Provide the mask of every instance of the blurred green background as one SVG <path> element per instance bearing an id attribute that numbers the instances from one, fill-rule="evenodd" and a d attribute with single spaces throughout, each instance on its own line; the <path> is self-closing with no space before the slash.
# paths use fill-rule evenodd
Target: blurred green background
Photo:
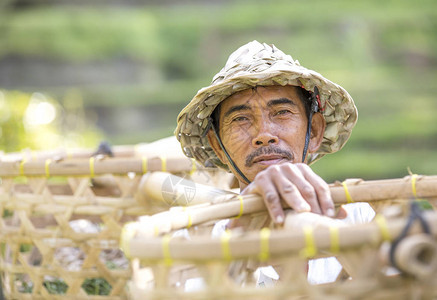
<path id="1" fill-rule="evenodd" d="M 359 120 L 350 140 L 341 152 L 326 157 L 314 165 L 314 169 L 329 182 L 354 177 L 369 179 L 401 177 L 407 175 L 407 168 L 418 174 L 437 174 L 437 118 L 437 0 L 353 1 L 348 0 L 266 1 L 170 1 L 96 0 L 92 1 L 8 0 L 0 3 L 0 150 L 10 152 L 29 147 L 33 149 L 56 148 L 66 146 L 95 147 L 103 138 L 113 144 L 134 144 L 172 135 L 178 113 L 201 87 L 208 85 L 214 75 L 224 64 L 228 55 L 238 47 L 254 39 L 275 45 L 307 67 L 315 70 L 347 89 L 354 99 L 359 110 Z"/>

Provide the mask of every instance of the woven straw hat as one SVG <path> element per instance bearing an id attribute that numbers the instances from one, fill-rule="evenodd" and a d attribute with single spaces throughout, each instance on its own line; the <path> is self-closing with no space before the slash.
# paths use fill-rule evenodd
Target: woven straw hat
<path id="1" fill-rule="evenodd" d="M 321 106 L 320 110 L 324 117 L 327 125 L 321 146 L 317 152 L 310 155 L 308 159 L 310 163 L 329 153 L 333 153 L 341 149 L 348 139 L 357 120 L 357 110 L 351 97 L 346 90 L 316 72 L 303 67 L 289 55 L 285 54 L 273 45 L 261 44 L 255 40 L 241 47 L 231 54 L 225 66 L 219 73 L 215 75 L 210 86 L 200 89 L 191 101 L 179 114 L 175 134 L 185 154 L 189 157 L 194 158 L 205 166 L 218 166 L 228 170 L 227 166 L 220 161 L 209 144 L 205 132 L 208 128 L 208 119 L 218 104 L 234 93 L 257 86 L 286 85 L 300 86 L 313 93 L 315 85 L 319 88 Z"/>

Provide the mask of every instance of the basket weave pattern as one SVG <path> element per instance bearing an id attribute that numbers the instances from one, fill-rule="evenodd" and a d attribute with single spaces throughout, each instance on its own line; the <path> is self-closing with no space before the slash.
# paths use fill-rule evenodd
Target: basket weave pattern
<path id="1" fill-rule="evenodd" d="M 112 186 L 112 191 L 104 190 L 103 192 L 90 186 L 90 177 L 68 178 L 67 184 L 56 186 L 50 185 L 48 178 L 28 178 L 25 185 L 15 183 L 13 178 L 3 179 L 0 205 L 3 216 L 0 224 L 2 233 L 1 240 L 5 248 L 1 261 L 1 267 L 4 272 L 5 293 L 8 298 L 19 298 L 25 296 L 19 281 L 28 276 L 32 284 L 32 292 L 28 295 L 35 299 L 48 299 L 49 293 L 43 284 L 49 275 L 59 280 L 63 280 L 68 287 L 66 291 L 67 295 L 77 295 L 88 298 L 82 286 L 87 279 L 103 278 L 112 287 L 107 299 L 125 299 L 124 286 L 131 275 L 130 268 L 112 269 L 100 258 L 108 251 L 118 251 L 118 242 L 122 225 L 133 217 L 145 213 L 144 209 L 135 204 L 134 193 L 138 184 L 138 178 L 120 177 L 110 176 L 116 186 Z M 73 269 L 58 259 L 56 254 L 68 248 L 79 249 L 83 258 L 82 264 Z M 77 219 L 84 219 L 96 224 L 94 232 L 79 232 L 73 228 L 71 221 Z"/>
<path id="2" fill-rule="evenodd" d="M 161 157 L 98 158 L 50 160 L 45 155 L 43 160 L 23 160 L 15 161 L 5 160 L 1 161 L 0 210 L 2 217 L 0 221 L 0 241 L 1 245 L 0 268 L 4 294 L 7 299 L 64 299 L 68 298 L 81 299 L 126 299 L 125 286 L 132 274 L 128 261 L 119 247 L 120 235 L 124 224 L 150 212 L 150 208 L 144 201 L 144 195 L 139 196 L 143 202 L 138 201 L 137 197 L 141 192 L 140 185 L 143 172 L 162 170 L 179 174 L 192 172 L 195 166 L 193 161 L 187 158 L 173 157 L 165 160 Z M 93 281 L 97 290 L 89 292 L 86 285 Z"/>

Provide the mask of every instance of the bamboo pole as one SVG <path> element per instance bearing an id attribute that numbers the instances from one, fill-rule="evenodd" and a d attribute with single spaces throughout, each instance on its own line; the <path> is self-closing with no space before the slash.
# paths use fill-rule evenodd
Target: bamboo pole
<path id="1" fill-rule="evenodd" d="M 437 197 L 437 176 L 424 176 L 412 175 L 403 178 L 365 181 L 361 180 L 347 180 L 342 183 L 338 182 L 330 185 L 331 194 L 334 200 L 337 205 L 345 204 L 349 202 L 369 202 L 385 200 L 422 198 L 430 198 Z M 350 196 L 350 200 L 348 200 L 346 188 Z"/>
<path id="2" fill-rule="evenodd" d="M 223 252 L 223 240 L 219 238 L 214 238 L 208 235 L 204 236 L 193 236 L 189 240 L 177 238 L 171 239 L 167 236 L 161 237 L 144 237 L 141 222 L 126 224 L 122 236 L 122 250 L 130 257 L 145 260 L 163 260 L 161 259 L 184 261 L 204 261 L 218 259 L 225 259 Z M 386 237 L 379 222 L 372 222 L 366 224 L 338 227 L 338 242 L 336 246 L 341 250 L 369 245 L 379 245 Z M 279 257 L 292 254 L 301 255 L 301 250 L 307 246 L 307 235 L 301 227 L 294 230 L 272 230 L 267 240 L 269 257 Z M 263 250 L 261 241 L 262 237 L 260 231 L 253 231 L 230 236 L 226 243 L 228 258 L 237 259 L 259 256 Z M 332 246 L 331 227 L 318 227 L 312 234 L 315 249 L 317 253 L 329 253 Z M 390 239 L 398 236 L 406 225 L 407 218 L 391 219 L 384 228 Z M 437 234 L 437 213 L 429 211 L 423 214 L 430 228 L 434 239 Z M 411 228 L 408 234 L 416 234 L 423 231 L 417 221 Z M 433 255 L 437 258 L 437 253 L 433 253 Z"/>
<path id="3" fill-rule="evenodd" d="M 182 212 L 170 211 L 166 212 L 150 217 L 149 222 L 143 224 L 145 232 L 163 233 L 184 228 L 191 226 L 198 225 L 210 221 L 228 218 L 265 211 L 265 205 L 262 197 L 255 195 L 247 195 L 241 196 L 230 192 L 226 192 L 214 198 L 212 195 L 217 193 L 214 188 L 209 188 L 210 192 L 195 193 L 193 198 L 192 203 L 204 203 L 208 205 L 194 206 L 187 208 Z M 338 206 L 351 202 L 374 202 L 379 201 L 400 199 L 406 200 L 414 198 L 413 189 L 417 197 L 426 198 L 437 198 L 437 176 L 418 176 L 414 182 L 414 190 L 411 176 L 403 178 L 397 179 L 367 181 L 357 180 L 345 184 L 349 195 L 349 200 L 346 194 L 344 185 L 340 183 L 335 183 L 330 185 L 330 189 L 335 205 Z M 162 196 L 159 192 L 159 187 L 163 186 L 167 177 L 157 172 L 149 175 L 140 185 L 140 190 L 151 198 L 162 201 Z M 169 225 L 156 227 L 155 223 L 158 219 L 160 224 L 167 224 Z M 283 207 L 287 207 L 284 203 Z"/>
<path id="4" fill-rule="evenodd" d="M 65 160 L 49 160 L 42 161 L 0 162 L 0 177 L 31 176 L 91 176 L 110 173 L 115 174 L 126 174 L 130 172 L 141 174 L 148 172 L 158 171 L 179 172 L 187 172 L 199 169 L 206 169 L 194 163 L 194 160 L 184 157 L 165 157 L 153 156 L 155 157 L 125 158 L 100 158 L 92 157 L 87 159 Z"/>
<path id="5" fill-rule="evenodd" d="M 171 206 L 190 206 L 208 202 L 220 196 L 234 196 L 237 194 L 225 190 L 197 183 L 186 178 L 185 178 L 164 172 L 154 172 L 144 175 L 140 182 L 139 189 L 140 192 L 137 200 L 144 204 L 151 199 L 156 201 L 160 204 L 165 203 Z"/>
<path id="6" fill-rule="evenodd" d="M 93 156 L 97 149 L 71 148 L 73 149 L 59 148 L 61 149 L 47 150 L 37 150 L 25 149 L 20 152 L 12 152 L 4 154 L 0 157 L 3 162 L 17 162 L 25 160 L 26 161 L 34 161 L 50 159 L 58 160 L 61 159 L 84 159 Z M 119 158 L 126 157 L 134 157 L 137 153 L 136 149 L 139 146 L 127 145 L 117 145 L 110 148 L 114 156 Z"/>
<path id="7" fill-rule="evenodd" d="M 134 145 L 115 145 L 106 147 L 110 150 L 113 157 L 123 158 L 130 157 L 135 157 L 165 155 L 173 157 L 186 157 L 180 147 L 180 144 L 174 136 L 170 136 L 150 143 L 141 143 Z M 0 161 L 7 162 L 34 161 L 50 159 L 56 160 L 69 159 L 83 159 L 100 154 L 99 151 L 100 145 L 94 149 L 78 148 L 62 148 L 50 150 L 40 150 L 24 149 L 20 152 L 0 153 Z"/>

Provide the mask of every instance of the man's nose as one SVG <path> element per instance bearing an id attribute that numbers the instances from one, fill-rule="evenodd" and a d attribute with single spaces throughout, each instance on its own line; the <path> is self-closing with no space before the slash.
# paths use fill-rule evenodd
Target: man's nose
<path id="1" fill-rule="evenodd" d="M 264 123 L 257 126 L 258 130 L 255 136 L 252 141 L 252 145 L 255 147 L 266 146 L 270 144 L 277 144 L 279 140 L 277 136 L 274 134 L 272 129 L 270 125 L 266 123 Z"/>

